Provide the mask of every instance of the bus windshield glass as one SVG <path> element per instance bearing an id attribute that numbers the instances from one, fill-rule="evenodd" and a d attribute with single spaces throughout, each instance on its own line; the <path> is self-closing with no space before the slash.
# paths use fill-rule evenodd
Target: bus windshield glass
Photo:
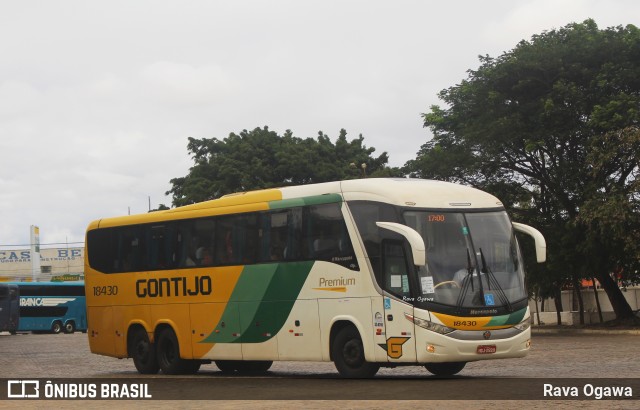
<path id="1" fill-rule="evenodd" d="M 427 265 L 418 270 L 418 299 L 459 308 L 487 308 L 510 307 L 512 303 L 521 301 L 527 297 L 524 282 L 524 272 L 516 240 L 513 234 L 511 223 L 505 211 L 457 213 L 459 212 L 408 211 L 404 213 L 405 223 L 420 233 L 425 241 L 427 260 Z"/>

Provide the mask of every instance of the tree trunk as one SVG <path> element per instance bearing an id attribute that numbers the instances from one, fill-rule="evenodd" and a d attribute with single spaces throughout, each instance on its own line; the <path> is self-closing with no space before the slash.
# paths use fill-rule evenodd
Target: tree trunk
<path id="1" fill-rule="evenodd" d="M 605 291 L 609 299 L 617 319 L 626 319 L 634 317 L 634 313 L 626 299 L 624 297 L 620 288 L 617 283 L 613 280 L 609 274 L 605 273 L 603 274 L 597 274 L 596 277 Z"/>
<path id="2" fill-rule="evenodd" d="M 603 323 L 603 316 L 600 303 L 599 301 L 599 297 L 596 285 L 596 281 L 595 277 L 592 277 L 592 281 L 593 285 L 595 300 L 599 317 L 600 324 L 601 323 Z"/>
<path id="3" fill-rule="evenodd" d="M 560 287 L 558 287 L 555 291 L 554 303 L 555 303 L 556 308 L 557 320 L 557 324 L 560 325 L 562 324 L 561 317 L 561 313 L 563 308 L 562 305 L 561 295 L 562 295 Z"/>
<path id="4" fill-rule="evenodd" d="M 537 321 L 538 325 L 541 325 L 540 319 L 538 298 L 538 294 L 535 294 L 534 297 L 536 312 Z"/>
<path id="5" fill-rule="evenodd" d="M 584 325 L 584 305 L 581 292 L 581 288 L 580 283 L 575 275 L 572 275 L 572 279 L 574 291 L 577 297 L 578 302 L 580 323 L 582 325 Z"/>

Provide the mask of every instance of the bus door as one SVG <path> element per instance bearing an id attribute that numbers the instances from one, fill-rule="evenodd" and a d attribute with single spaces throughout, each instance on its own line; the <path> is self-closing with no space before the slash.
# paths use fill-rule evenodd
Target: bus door
<path id="1" fill-rule="evenodd" d="M 407 253 L 403 242 L 395 240 L 382 240 L 382 286 L 385 291 L 383 298 L 382 315 L 384 326 L 384 342 L 377 344 L 386 350 L 388 362 L 416 362 L 416 345 L 414 331 L 414 324 L 405 317 L 405 313 L 413 316 L 412 296 Z M 375 339 L 380 340 L 378 334 Z"/>

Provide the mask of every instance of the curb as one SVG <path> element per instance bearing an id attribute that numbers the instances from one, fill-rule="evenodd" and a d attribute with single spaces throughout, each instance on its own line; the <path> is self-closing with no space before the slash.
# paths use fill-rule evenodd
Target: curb
<path id="1" fill-rule="evenodd" d="M 633 335 L 640 335 L 640 329 L 576 329 L 572 328 L 548 329 L 532 327 L 531 330 L 534 335 L 543 335 L 547 334 L 562 335 Z"/>

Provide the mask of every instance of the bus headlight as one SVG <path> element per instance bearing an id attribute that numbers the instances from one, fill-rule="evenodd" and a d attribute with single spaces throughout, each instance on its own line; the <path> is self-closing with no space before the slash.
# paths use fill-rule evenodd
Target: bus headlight
<path id="1" fill-rule="evenodd" d="M 528 318 L 513 326 L 515 328 L 521 331 L 527 330 L 531 325 L 530 318 Z"/>
<path id="2" fill-rule="evenodd" d="M 441 334 L 447 334 L 456 330 L 443 325 L 435 323 L 422 319 L 416 317 L 405 312 L 405 318 L 410 321 L 416 325 L 428 330 Z"/>

